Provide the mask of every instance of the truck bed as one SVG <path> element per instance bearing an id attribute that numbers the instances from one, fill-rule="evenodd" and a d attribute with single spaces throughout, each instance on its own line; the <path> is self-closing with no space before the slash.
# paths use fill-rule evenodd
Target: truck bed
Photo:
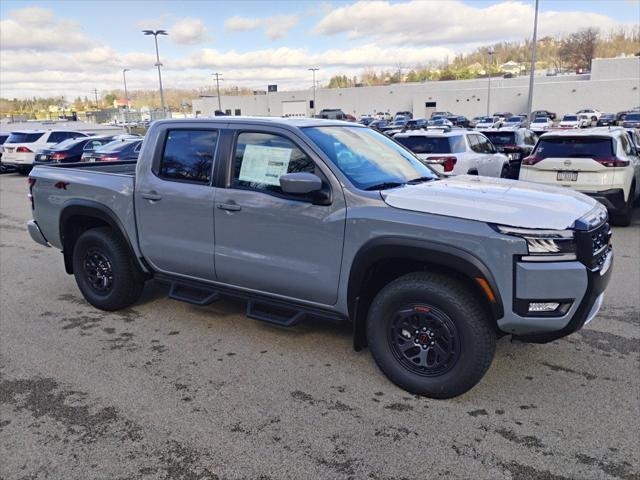
<path id="1" fill-rule="evenodd" d="M 126 175 L 135 176 L 137 161 L 122 161 L 118 162 L 88 162 L 68 163 L 48 165 L 38 165 L 38 166 L 55 168 L 79 170 L 112 174 Z"/>
<path id="2" fill-rule="evenodd" d="M 98 206 L 104 210 L 122 226 L 131 240 L 137 244 L 137 238 L 134 208 L 134 194 L 136 161 L 121 162 L 77 163 L 50 165 L 36 165 L 29 175 L 33 200 L 33 216 L 48 242 L 58 248 L 62 248 L 60 229 L 60 219 L 63 211 L 72 206 L 77 212 L 84 205 Z"/>

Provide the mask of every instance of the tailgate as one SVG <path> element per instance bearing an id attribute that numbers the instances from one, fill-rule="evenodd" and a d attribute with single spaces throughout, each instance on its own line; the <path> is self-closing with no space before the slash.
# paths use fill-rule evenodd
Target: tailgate
<path id="1" fill-rule="evenodd" d="M 523 178 L 523 180 L 528 180 L 536 182 L 566 186 L 583 191 L 595 191 L 610 188 L 613 183 L 614 169 L 603 165 L 592 158 L 547 158 L 534 165 L 528 167 L 529 172 L 532 177 Z"/>
<path id="2" fill-rule="evenodd" d="M 524 174 L 520 179 L 536 182 L 566 186 L 582 191 L 597 191 L 609 188 L 613 185 L 616 168 L 608 167 L 602 162 L 615 156 L 613 139 L 607 136 L 587 135 L 568 135 L 544 136 L 540 139 L 532 156 L 534 163 L 526 166 Z"/>

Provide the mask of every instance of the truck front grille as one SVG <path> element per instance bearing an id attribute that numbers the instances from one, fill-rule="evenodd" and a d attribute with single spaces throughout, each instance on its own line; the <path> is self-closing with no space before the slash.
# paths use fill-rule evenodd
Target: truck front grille
<path id="1" fill-rule="evenodd" d="M 597 270 L 601 269 L 606 260 L 607 256 L 611 250 L 611 245 L 610 241 L 612 234 L 609 223 L 606 221 L 600 225 L 589 231 L 583 232 L 576 232 L 578 259 L 589 268 L 592 270 Z"/>

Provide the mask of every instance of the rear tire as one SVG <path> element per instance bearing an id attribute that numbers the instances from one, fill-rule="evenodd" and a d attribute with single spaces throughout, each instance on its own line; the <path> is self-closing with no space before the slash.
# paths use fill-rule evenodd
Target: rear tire
<path id="1" fill-rule="evenodd" d="M 25 176 L 30 173 L 31 169 L 32 171 L 32 166 L 24 167 L 20 166 L 22 167 L 17 167 L 17 170 L 20 175 Z"/>
<path id="2" fill-rule="evenodd" d="M 90 304 L 102 310 L 113 311 L 125 308 L 135 303 L 139 298 L 142 292 L 144 284 L 144 278 L 132 259 L 127 247 L 121 237 L 108 227 L 101 227 L 88 230 L 79 237 L 73 251 L 73 268 L 76 282 L 84 297 Z"/>
<path id="3" fill-rule="evenodd" d="M 496 332 L 476 294 L 462 283 L 446 275 L 428 272 L 416 272 L 398 278 L 380 291 L 371 304 L 367 318 L 367 341 L 374 359 L 379 367 L 393 383 L 409 392 L 433 398 L 451 398 L 466 392 L 479 382 L 489 367 L 494 356 L 496 344 Z"/>
<path id="4" fill-rule="evenodd" d="M 620 213 L 616 213 L 611 215 L 611 224 L 618 226 L 629 226 L 631 223 L 633 210 L 633 206 L 635 202 L 635 185 L 632 185 L 629 196 L 624 208 Z"/>

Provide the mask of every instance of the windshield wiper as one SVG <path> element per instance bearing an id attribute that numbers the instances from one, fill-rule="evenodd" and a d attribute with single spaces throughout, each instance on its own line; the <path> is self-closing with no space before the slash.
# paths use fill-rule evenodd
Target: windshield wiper
<path id="1" fill-rule="evenodd" d="M 394 188 L 404 185 L 404 183 L 394 182 L 385 182 L 383 183 L 375 184 L 365 188 L 366 191 L 379 190 Z"/>
<path id="2" fill-rule="evenodd" d="M 431 181 L 436 179 L 436 177 L 419 177 L 408 181 L 407 183 L 410 184 L 416 184 Z"/>

